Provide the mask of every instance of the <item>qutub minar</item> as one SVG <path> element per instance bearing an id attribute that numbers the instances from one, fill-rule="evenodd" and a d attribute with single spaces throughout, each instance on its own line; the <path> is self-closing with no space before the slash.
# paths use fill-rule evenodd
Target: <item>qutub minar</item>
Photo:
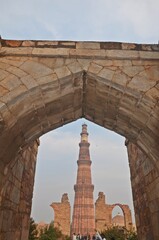
<path id="1" fill-rule="evenodd" d="M 79 158 L 77 161 L 78 166 L 76 183 L 74 186 L 75 195 L 74 199 L 74 203 L 72 221 L 71 225 L 71 208 L 68 197 L 67 193 L 62 194 L 61 202 L 54 202 L 50 205 L 54 210 L 54 226 L 60 229 L 63 234 L 69 236 L 73 234 L 90 235 L 90 236 L 94 235 L 96 229 L 100 232 L 114 225 L 126 226 L 124 227 L 129 230 L 132 229 L 132 220 L 131 213 L 130 209 L 128 205 L 118 203 L 116 204 L 107 204 L 105 196 L 103 192 L 99 192 L 98 198 L 95 203 L 93 197 L 94 185 L 92 184 L 91 171 L 91 163 L 89 149 L 90 143 L 89 145 L 88 138 L 87 125 L 83 123 L 82 127 L 81 138 L 79 145 Z M 112 216 L 112 212 L 115 206 L 119 206 L 122 210 L 124 216 L 118 215 L 113 218 Z"/>
<path id="2" fill-rule="evenodd" d="M 76 184 L 74 186 L 75 195 L 72 222 L 72 227 L 71 232 L 74 233 L 79 233 L 82 235 L 88 235 L 88 234 L 92 235 L 94 234 L 95 224 L 95 219 L 94 202 L 93 197 L 94 185 L 92 184 L 91 171 L 91 163 L 89 149 L 90 143 L 89 145 L 88 138 L 87 125 L 83 123 L 82 128 L 81 137 L 81 141 L 79 144 L 80 149 L 79 152 L 79 158 L 77 162 L 78 165 L 77 176 Z"/>

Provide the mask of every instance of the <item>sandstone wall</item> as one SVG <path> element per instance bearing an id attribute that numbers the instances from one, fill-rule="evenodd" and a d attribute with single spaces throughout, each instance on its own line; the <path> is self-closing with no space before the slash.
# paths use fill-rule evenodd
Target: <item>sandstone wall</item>
<path id="1" fill-rule="evenodd" d="M 128 205 L 119 204 L 115 204 L 109 205 L 111 204 L 106 204 L 105 197 L 105 195 L 101 192 L 100 192 L 97 200 L 95 204 L 95 213 L 96 229 L 100 232 L 112 226 L 113 225 L 112 218 L 112 212 L 115 206 L 119 206 L 122 209 L 124 217 L 125 226 L 128 230 L 132 229 L 132 220 L 131 213 L 130 209 Z"/>
<path id="2" fill-rule="evenodd" d="M 111 221 L 112 217 L 111 215 L 112 207 L 107 204 L 106 204 L 105 200 L 105 196 L 104 194 L 100 192 L 99 195 L 99 196 L 95 203 L 95 219 L 96 229 L 100 232 L 108 227 L 112 226 L 111 225 Z"/>
<path id="3" fill-rule="evenodd" d="M 4 174 L 7 180 L 4 183 L 0 193 L 0 240 L 28 240 L 29 222 L 33 193 L 33 188 L 36 162 L 37 152 L 39 143 L 40 142 L 36 141 L 30 145 L 26 150 L 19 152 L 18 156 L 10 163 L 5 167 Z"/>
<path id="4" fill-rule="evenodd" d="M 70 236 L 70 214 L 71 209 L 67 194 L 63 194 L 61 201 L 61 203 L 57 202 L 58 203 L 53 202 L 50 206 L 54 209 L 54 227 L 56 227 L 60 230 L 61 230 L 64 235 Z"/>
<path id="5" fill-rule="evenodd" d="M 153 163 L 149 159 L 137 146 L 127 141 L 127 145 L 129 160 L 131 175 L 131 181 L 132 187 L 133 197 L 135 212 L 136 223 L 138 234 L 139 239 L 146 240 L 154 239 L 157 240 L 159 239 L 159 217 L 158 219 L 159 213 L 159 174 L 157 169 Z"/>

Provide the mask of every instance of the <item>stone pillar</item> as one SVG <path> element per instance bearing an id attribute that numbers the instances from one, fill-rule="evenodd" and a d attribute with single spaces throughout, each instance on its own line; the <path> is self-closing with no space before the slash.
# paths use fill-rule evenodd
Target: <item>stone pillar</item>
<path id="1" fill-rule="evenodd" d="M 131 211 L 128 205 L 118 204 L 118 205 L 122 210 L 124 215 L 125 227 L 127 230 L 132 230 L 133 229 L 132 218 Z"/>
<path id="2" fill-rule="evenodd" d="M 94 186 L 92 185 L 91 174 L 91 164 L 89 150 L 88 135 L 87 130 L 87 126 L 88 125 L 84 124 L 82 126 L 81 141 L 79 145 L 80 146 L 79 159 L 77 162 L 78 166 L 77 178 L 76 183 L 74 186 L 75 193 L 74 204 L 72 223 L 72 233 L 76 232 L 76 234 L 80 233 L 81 235 L 85 235 L 89 234 L 92 235 L 94 234 L 95 224 L 95 218 L 94 207 L 93 194 Z"/>
<path id="3" fill-rule="evenodd" d="M 62 195 L 61 203 L 57 203 L 53 202 L 50 206 L 54 209 L 54 227 L 59 228 L 57 229 L 61 230 L 62 234 L 66 236 L 70 236 L 70 213 L 71 209 L 68 197 L 66 193 Z"/>
<path id="4" fill-rule="evenodd" d="M 155 167 L 154 163 L 135 145 L 127 141 L 126 143 L 128 152 L 129 164 L 130 164 L 131 180 L 134 204 L 136 223 L 138 235 L 139 240 L 159 240 L 159 175 L 157 167 Z"/>
<path id="5" fill-rule="evenodd" d="M 19 152 L 18 156 L 5 167 L 4 172 L 4 184 L 1 189 L 0 196 L 0 240 L 28 240 L 29 221 L 31 210 L 33 191 L 34 179 L 36 163 L 37 152 L 39 144 L 39 140 L 34 142 L 28 148 L 23 151 Z"/>

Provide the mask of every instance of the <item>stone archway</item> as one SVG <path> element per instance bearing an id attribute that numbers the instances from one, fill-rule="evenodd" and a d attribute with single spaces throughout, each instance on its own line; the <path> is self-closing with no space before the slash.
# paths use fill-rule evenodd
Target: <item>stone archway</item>
<path id="1" fill-rule="evenodd" d="M 101 232 L 113 226 L 112 217 L 112 213 L 114 208 L 117 206 L 122 210 L 124 217 L 124 225 L 127 230 L 132 230 L 132 220 L 131 211 L 128 205 L 119 203 L 113 204 L 108 204 L 106 201 L 105 195 L 103 192 L 99 192 L 98 197 L 98 198 L 95 203 L 95 215 L 96 227 L 99 232 Z"/>
<path id="2" fill-rule="evenodd" d="M 124 225 L 127 230 L 132 230 L 132 220 L 131 211 L 128 205 L 120 204 L 121 203 L 117 203 L 110 206 L 112 207 L 111 211 L 111 215 L 112 217 L 112 212 L 113 210 L 116 206 L 120 207 L 121 211 L 122 210 L 124 218 Z"/>
<path id="3" fill-rule="evenodd" d="M 77 42 L 15 41 L 1 40 L 0 49 L 0 134 L 0 152 L 1 176 L 0 180 L 1 194 L 1 238 L 5 239 L 8 233 L 11 239 L 27 239 L 22 234 L 23 225 L 20 229 L 13 224 L 15 213 L 19 222 L 21 222 L 20 214 L 25 210 L 20 199 L 14 203 L 14 197 L 9 194 L 4 186 L 12 184 L 21 191 L 22 178 L 20 177 L 19 184 L 11 177 L 12 167 L 12 162 L 16 159 L 21 159 L 21 155 L 24 151 L 28 151 L 30 144 L 43 134 L 49 131 L 82 117 L 92 121 L 97 124 L 114 131 L 126 137 L 131 142 L 135 144 L 149 160 L 156 170 L 157 178 L 159 167 L 158 158 L 159 154 L 158 143 L 158 136 L 159 130 L 158 125 L 159 107 L 158 103 L 159 89 L 158 76 L 159 78 L 159 60 L 158 45 L 142 45 L 121 43 L 87 42 Z M 152 223 L 148 231 L 152 233 L 153 239 L 158 239 L 159 231 Z M 5 220 L 9 215 L 10 229 L 8 230 L 5 224 Z M 150 223 L 153 218 L 154 214 L 150 209 Z M 157 190 L 158 183 L 155 179 L 153 182 Z M 154 206 L 157 210 L 159 205 Z M 24 157 L 22 162 L 26 162 Z M 27 224 L 27 217 L 25 221 Z"/>

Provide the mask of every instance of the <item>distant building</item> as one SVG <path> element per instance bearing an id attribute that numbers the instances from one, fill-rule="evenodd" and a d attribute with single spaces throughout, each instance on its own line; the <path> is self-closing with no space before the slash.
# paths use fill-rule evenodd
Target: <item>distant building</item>
<path id="1" fill-rule="evenodd" d="M 115 216 L 112 218 L 112 225 L 115 226 L 122 226 L 120 227 L 125 226 L 124 217 L 125 216 L 119 214 Z"/>
<path id="2" fill-rule="evenodd" d="M 124 205 L 119 203 L 110 205 L 106 203 L 105 196 L 103 192 L 99 192 L 98 198 L 94 204 L 93 196 L 94 186 L 91 179 L 91 163 L 89 149 L 90 143 L 89 145 L 88 138 L 87 125 L 83 123 L 82 128 L 81 137 L 81 141 L 79 144 L 80 149 L 79 152 L 79 158 L 77 162 L 78 166 L 77 173 L 77 178 L 76 183 L 74 186 L 75 194 L 73 211 L 72 224 L 70 224 L 70 213 L 71 209 L 68 198 L 67 194 L 64 194 L 62 197 L 61 203 L 52 203 L 51 206 L 54 210 L 55 214 L 54 219 L 54 225 L 60 229 L 64 235 L 69 235 L 74 233 L 84 235 L 90 234 L 91 236 L 95 233 L 95 229 L 100 232 L 114 225 L 125 226 L 128 230 L 132 229 L 132 222 L 131 211 L 128 205 Z M 112 210 L 118 205 L 122 210 L 124 216 L 116 216 L 112 219 Z"/>

